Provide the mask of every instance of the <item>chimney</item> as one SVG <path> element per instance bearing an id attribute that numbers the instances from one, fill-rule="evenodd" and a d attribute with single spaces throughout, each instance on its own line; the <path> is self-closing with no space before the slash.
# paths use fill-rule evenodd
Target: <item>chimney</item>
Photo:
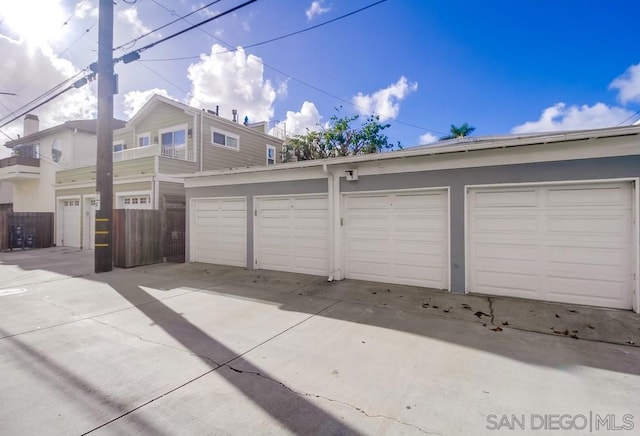
<path id="1" fill-rule="evenodd" d="M 233 122 L 236 122 L 236 124 L 238 120 L 237 116 L 238 114 L 236 109 L 233 109 L 232 112 L 233 118 Z"/>
<path id="2" fill-rule="evenodd" d="M 23 128 L 23 137 L 39 132 L 39 120 L 38 116 L 31 114 L 27 114 L 24 119 Z"/>

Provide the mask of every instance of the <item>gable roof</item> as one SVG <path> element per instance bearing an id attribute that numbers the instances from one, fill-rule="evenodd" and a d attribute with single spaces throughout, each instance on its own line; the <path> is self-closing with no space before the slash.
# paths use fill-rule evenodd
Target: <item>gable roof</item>
<path id="1" fill-rule="evenodd" d="M 274 138 L 281 142 L 281 140 L 274 136 L 254 128 L 262 124 L 258 122 L 247 125 L 230 120 L 215 114 L 211 111 L 203 109 L 199 109 L 185 104 L 158 94 L 154 94 L 131 118 L 122 129 L 129 130 L 148 115 L 153 112 L 154 109 L 163 104 L 169 105 L 190 115 L 201 114 L 207 118 L 215 121 L 224 125 L 247 130 L 247 132 L 255 133 L 266 136 L 270 138 Z"/>
<path id="2" fill-rule="evenodd" d="M 97 119 L 89 119 L 87 120 L 75 120 L 67 121 L 59 125 L 32 133 L 32 134 L 9 141 L 4 144 L 5 147 L 10 148 L 20 145 L 34 142 L 44 137 L 63 131 L 78 129 L 76 130 L 96 135 L 97 129 Z M 114 129 L 122 128 L 125 124 L 125 121 L 117 119 L 113 119 L 113 125 Z"/>

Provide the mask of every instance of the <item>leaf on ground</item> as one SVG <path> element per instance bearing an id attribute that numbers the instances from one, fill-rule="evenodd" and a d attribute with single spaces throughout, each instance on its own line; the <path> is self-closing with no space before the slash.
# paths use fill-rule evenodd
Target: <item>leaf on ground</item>
<path id="1" fill-rule="evenodd" d="M 437 309 L 440 307 L 436 305 L 431 306 L 436 309 Z"/>
<path id="2" fill-rule="evenodd" d="M 500 332 L 504 330 L 499 326 L 496 327 L 489 330 L 491 330 L 495 332 Z"/>
<path id="3" fill-rule="evenodd" d="M 450 311 L 450 309 L 444 309 L 443 312 L 445 313 L 449 313 Z"/>
<path id="4" fill-rule="evenodd" d="M 555 314 L 556 319 L 557 318 L 559 318 L 561 317 L 557 314 Z"/>
<path id="5" fill-rule="evenodd" d="M 509 322 L 507 321 L 505 321 L 501 324 L 504 326 L 508 326 L 509 324 Z"/>
<path id="6" fill-rule="evenodd" d="M 573 313 L 579 313 L 577 310 L 573 309 L 568 309 L 568 312 Z"/>
<path id="7" fill-rule="evenodd" d="M 593 325 L 589 324 L 586 326 L 590 329 L 595 329 L 595 327 Z"/>
<path id="8" fill-rule="evenodd" d="M 378 293 L 374 291 L 375 292 L 370 293 L 374 295 Z"/>
<path id="9" fill-rule="evenodd" d="M 429 303 L 423 303 L 422 306 L 423 308 L 427 308 L 429 307 Z"/>
<path id="10" fill-rule="evenodd" d="M 574 339 L 579 339 L 577 335 L 574 334 L 569 336 Z"/>
<path id="11" fill-rule="evenodd" d="M 478 311 L 473 314 L 479 318 L 482 318 L 480 317 L 485 316 L 489 317 L 491 316 L 481 311 Z"/>
<path id="12" fill-rule="evenodd" d="M 464 303 L 461 305 L 464 309 L 471 310 L 473 309 L 468 305 L 469 304 Z"/>

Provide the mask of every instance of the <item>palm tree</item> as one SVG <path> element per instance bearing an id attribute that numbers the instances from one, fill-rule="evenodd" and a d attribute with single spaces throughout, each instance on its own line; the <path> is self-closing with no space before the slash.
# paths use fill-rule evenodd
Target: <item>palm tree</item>
<path id="1" fill-rule="evenodd" d="M 475 131 L 475 127 L 471 126 L 466 122 L 458 127 L 452 124 L 450 130 L 449 134 L 440 138 L 440 140 L 446 140 L 460 138 L 468 136 L 474 131 Z"/>

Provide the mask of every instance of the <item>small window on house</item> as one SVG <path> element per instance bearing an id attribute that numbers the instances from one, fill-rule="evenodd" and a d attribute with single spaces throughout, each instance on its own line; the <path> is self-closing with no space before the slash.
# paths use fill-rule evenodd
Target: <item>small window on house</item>
<path id="1" fill-rule="evenodd" d="M 125 198 L 124 200 L 124 204 L 127 205 L 131 204 L 131 198 Z"/>
<path id="2" fill-rule="evenodd" d="M 272 165 L 276 164 L 276 149 L 275 147 L 271 145 L 267 145 L 266 148 L 266 164 L 268 165 Z"/>
<path id="3" fill-rule="evenodd" d="M 124 143 L 122 142 L 115 142 L 113 145 L 113 151 L 116 152 L 120 152 L 124 150 Z"/>
<path id="4" fill-rule="evenodd" d="M 137 139 L 138 147 L 142 147 L 149 146 L 150 144 L 150 133 L 149 133 L 138 134 Z"/>
<path id="5" fill-rule="evenodd" d="M 239 151 L 239 136 L 231 134 L 226 132 L 214 130 L 212 128 L 212 143 L 219 146 L 231 148 Z"/>

